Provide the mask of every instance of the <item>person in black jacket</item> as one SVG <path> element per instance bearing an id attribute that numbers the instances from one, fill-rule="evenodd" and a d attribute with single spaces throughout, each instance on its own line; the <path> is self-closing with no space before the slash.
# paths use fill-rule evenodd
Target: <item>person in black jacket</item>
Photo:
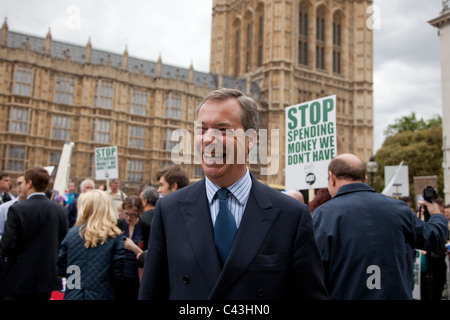
<path id="1" fill-rule="evenodd" d="M 143 207 L 142 200 L 136 195 L 131 195 L 125 199 L 122 205 L 122 213 L 125 218 L 119 220 L 118 225 L 123 232 L 122 237 L 124 241 L 125 249 L 125 256 L 124 277 L 119 286 L 117 298 L 119 300 L 137 300 L 139 291 L 140 279 L 138 264 L 136 257 L 136 253 L 129 249 L 130 247 L 130 242 L 136 246 L 141 250 L 147 250 L 148 246 L 148 241 L 150 233 L 150 225 L 141 220 L 140 216 L 143 212 Z"/>
<path id="2" fill-rule="evenodd" d="M 0 253 L 5 262 L 1 271 L 0 280 L 0 292 L 5 295 L 5 299 L 15 299 L 50 300 L 51 292 L 62 288 L 61 281 L 57 277 L 55 265 L 58 257 L 59 244 L 64 238 L 68 229 L 68 216 L 66 208 L 50 200 L 44 193 L 50 179 L 48 172 L 43 168 L 28 169 L 24 174 L 25 180 L 23 191 L 26 195 L 27 199 L 11 206 L 8 212 L 4 233 L 0 243 Z"/>
<path id="3" fill-rule="evenodd" d="M 73 227 L 74 226 L 76 222 L 78 209 L 77 202 L 79 195 L 75 197 L 75 198 L 68 206 L 69 224 L 69 228 Z M 91 190 L 95 189 L 95 182 L 90 179 L 86 179 L 81 182 L 80 187 L 81 194 Z"/>
<path id="4" fill-rule="evenodd" d="M 331 300 L 412 300 L 411 282 L 407 270 L 406 243 L 416 249 L 435 251 L 441 249 L 445 243 L 447 231 L 447 220 L 440 212 L 437 204 L 419 200 L 419 204 L 426 205 L 431 216 L 428 222 L 420 221 L 404 201 L 393 199 L 378 193 L 366 183 L 366 168 L 364 162 L 354 154 L 344 153 L 335 157 L 328 165 L 328 188 L 332 199 L 315 209 L 312 215 L 314 232 L 324 268 L 325 281 Z"/>
<path id="5" fill-rule="evenodd" d="M 123 277 L 124 253 L 123 239 L 119 236 L 122 232 L 118 226 L 109 196 L 101 190 L 92 190 L 81 194 L 78 200 L 78 214 L 75 226 L 71 228 L 62 243 L 57 264 L 58 275 L 67 278 L 64 300 L 112 300 L 116 298 L 117 285 Z"/>

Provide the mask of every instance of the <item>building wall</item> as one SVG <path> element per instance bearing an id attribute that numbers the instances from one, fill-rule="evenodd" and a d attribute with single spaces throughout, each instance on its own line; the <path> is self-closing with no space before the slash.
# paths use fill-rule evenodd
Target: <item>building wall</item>
<path id="1" fill-rule="evenodd" d="M 338 153 L 351 152 L 368 161 L 373 151 L 373 43 L 372 30 L 366 26 L 369 17 L 368 9 L 373 1 L 330 0 L 326 1 L 310 0 L 213 0 L 213 11 L 210 72 L 247 78 L 259 84 L 262 94 L 267 102 L 267 109 L 263 110 L 268 129 L 280 129 L 280 168 L 284 168 L 284 107 L 330 95 L 337 95 L 337 125 Z M 266 178 L 269 183 L 284 184 L 283 169 L 277 174 Z M 306 58 L 301 58 L 300 42 L 306 45 Z M 324 49 L 318 60 L 316 53 L 318 44 Z M 340 56 L 339 69 L 333 59 L 337 52 Z M 339 22 L 339 42 L 333 40 L 337 38 L 335 31 Z M 317 24 L 323 36 L 317 39 Z M 307 20 L 306 26 L 301 22 Z M 323 64 L 316 64 L 323 60 Z"/>
<path id="2" fill-rule="evenodd" d="M 250 165 L 250 169 L 259 179 L 272 185 L 284 186 L 284 107 L 329 95 L 337 94 L 337 152 L 353 152 L 367 161 L 372 153 L 373 135 L 372 33 L 367 27 L 367 8 L 373 1 L 225 0 L 213 0 L 210 74 L 164 65 L 160 58 L 156 63 L 128 57 L 128 52 L 117 54 L 93 49 L 90 41 L 84 46 L 76 46 L 52 40 L 51 35 L 41 38 L 9 31 L 6 20 L 2 27 L 0 42 L 0 111 L 7 121 L 0 122 L 0 156 L 2 169 L 11 172 L 13 176 L 27 168 L 38 166 L 57 165 L 65 141 L 75 142 L 70 176 L 77 181 L 94 176 L 94 148 L 117 144 L 119 153 L 119 175 L 126 189 L 135 189 L 143 182 L 154 183 L 157 169 L 172 164 L 169 131 L 183 128 L 192 133 L 196 106 L 207 92 L 222 87 L 237 88 L 254 98 L 262 115 L 262 128 L 268 129 L 269 146 L 267 153 L 271 162 L 266 166 L 277 169 L 269 175 L 264 175 L 260 164 Z M 322 65 L 317 66 L 316 47 L 316 22 L 319 15 L 323 22 Z M 136 90 L 145 96 L 144 114 L 133 114 L 133 94 Z M 333 45 L 333 21 L 335 15 L 339 16 L 340 46 Z M 182 164 L 193 179 L 203 175 L 198 165 Z M 300 61 L 298 44 L 302 41 L 307 43 L 306 58 Z M 300 11 L 308 18 L 307 29 L 300 35 Z M 145 131 L 145 137 L 131 138 L 133 126 Z M 279 130 L 278 149 L 274 148 L 271 133 L 275 129 Z M 333 63 L 333 54 L 338 50 L 340 57 L 339 71 Z M 68 101 L 67 92 L 59 92 L 67 83 L 73 88 Z M 106 96 L 98 96 L 105 90 Z"/>
<path id="3" fill-rule="evenodd" d="M 447 24 L 440 29 L 441 63 L 442 90 L 443 130 L 443 137 L 445 142 L 444 149 L 444 189 L 446 204 L 450 203 L 450 72 L 447 71 L 450 69 L 450 9 L 447 10 Z"/>
<path id="4" fill-rule="evenodd" d="M 450 124 L 450 72 L 447 71 L 450 69 L 450 11 L 449 4 L 443 2 L 443 10 L 439 16 L 429 22 L 429 23 L 439 29 L 440 45 L 441 72 L 442 94 L 442 111 L 443 133 L 443 155 L 444 163 L 443 161 L 444 177 L 444 190 L 445 202 L 446 204 L 450 203 Z"/>
<path id="5" fill-rule="evenodd" d="M 135 190 L 143 182 L 156 183 L 156 171 L 164 166 L 172 164 L 171 151 L 174 144 L 169 141 L 171 130 L 182 128 L 192 132 L 196 106 L 205 94 L 215 88 L 214 84 L 194 84 L 194 77 L 201 78 L 201 74 L 195 73 L 193 69 L 183 71 L 186 75 L 183 80 L 178 76 L 162 77 L 163 67 L 161 60 L 154 64 L 157 74 L 153 77 L 140 73 L 132 73 L 109 62 L 100 65 L 87 61 L 92 49 L 89 42 L 85 49 L 85 62 L 79 62 L 69 53 L 75 53 L 73 48 L 63 60 L 50 54 L 52 47 L 51 37 L 44 48 L 33 47 L 36 43 L 43 44 L 43 39 L 26 38 L 26 42 L 16 43 L 23 36 L 8 31 L 6 21 L 3 25 L 0 46 L 0 112 L 4 121 L 0 121 L 0 149 L 1 169 L 9 172 L 14 177 L 30 167 L 57 165 L 65 141 L 75 142 L 70 175 L 75 182 L 95 177 L 94 148 L 112 145 L 118 146 L 119 162 L 119 175 L 125 190 Z M 182 164 L 192 178 L 202 176 L 198 165 Z M 101 101 L 100 88 L 103 82 L 110 88 Z M 133 94 L 139 93 L 142 105 L 135 107 Z M 122 60 L 123 66 L 127 65 L 127 51 Z M 61 92 L 64 83 L 69 84 Z"/>

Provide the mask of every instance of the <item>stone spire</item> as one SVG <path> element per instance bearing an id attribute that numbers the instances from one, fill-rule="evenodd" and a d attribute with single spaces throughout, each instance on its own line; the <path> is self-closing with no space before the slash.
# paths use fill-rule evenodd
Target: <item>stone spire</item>
<path id="1" fill-rule="evenodd" d="M 190 65 L 189 72 L 189 83 L 193 83 L 194 77 L 194 69 L 192 60 Z"/>
<path id="2" fill-rule="evenodd" d="M 129 69 L 128 68 L 128 53 L 127 46 L 125 46 L 125 49 L 123 54 L 122 63 L 122 68 L 125 70 Z"/>
<path id="3" fill-rule="evenodd" d="M 5 16 L 4 22 L 2 26 L 1 33 L 0 46 L 5 46 L 7 45 L 8 29 L 7 19 Z"/>
<path id="4" fill-rule="evenodd" d="M 91 40 L 90 36 L 87 44 L 86 47 L 86 52 L 85 57 L 86 55 L 85 62 L 87 63 L 91 63 L 92 49 Z"/>
<path id="5" fill-rule="evenodd" d="M 45 54 L 47 55 L 51 55 L 51 51 L 52 41 L 51 32 L 50 27 L 46 36 L 45 47 Z"/>
<path id="6" fill-rule="evenodd" d="M 156 77 L 162 77 L 162 62 L 161 53 L 160 53 L 157 63 L 157 72 Z"/>
<path id="7" fill-rule="evenodd" d="M 450 10 L 450 0 L 444 0 L 442 1 L 443 3 L 443 12 L 444 12 L 448 10 Z"/>

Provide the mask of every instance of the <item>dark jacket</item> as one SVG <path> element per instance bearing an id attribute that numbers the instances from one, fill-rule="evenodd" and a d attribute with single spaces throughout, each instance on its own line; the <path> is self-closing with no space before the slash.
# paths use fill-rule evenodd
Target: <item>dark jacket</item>
<path id="1" fill-rule="evenodd" d="M 140 288 L 140 299 L 294 299 L 326 299 L 327 294 L 323 281 L 323 272 L 314 238 L 312 222 L 307 206 L 294 199 L 264 185 L 252 177 L 252 185 L 246 207 L 229 256 L 222 269 L 220 260 L 215 247 L 212 221 L 208 204 L 204 178 L 198 182 L 174 192 L 158 200 L 152 224 L 151 238 Z"/>
<path id="2" fill-rule="evenodd" d="M 145 259 L 145 256 L 140 257 L 140 260 L 136 259 L 136 254 L 131 251 L 125 249 L 125 257 L 124 278 L 139 278 L 139 271 L 138 269 L 144 267 L 141 259 Z M 150 225 L 140 219 L 135 226 L 135 231 L 132 236 L 133 242 L 141 248 L 145 253 L 148 248 L 148 244 L 150 232 Z M 123 231 L 123 236 L 129 237 L 128 225 L 125 219 L 119 219 L 118 224 L 119 228 Z M 139 239 L 139 233 L 142 236 Z M 140 232 L 136 232 L 139 228 Z"/>
<path id="3" fill-rule="evenodd" d="M 141 220 L 136 224 L 139 224 L 142 231 L 143 237 L 143 248 L 140 249 L 147 250 L 150 233 L 150 225 L 147 223 Z M 126 219 L 120 218 L 122 219 L 118 219 L 118 226 L 121 230 L 125 232 L 125 228 L 129 227 L 128 226 L 125 220 Z"/>
<path id="4" fill-rule="evenodd" d="M 78 197 L 76 197 L 69 205 L 67 208 L 68 208 L 68 216 L 69 228 L 72 228 L 75 224 L 76 222 L 78 209 L 77 208 L 77 203 Z"/>
<path id="5" fill-rule="evenodd" d="M 59 245 L 67 233 L 67 209 L 49 199 L 44 195 L 35 195 L 14 205 L 9 208 L 8 217 L 6 221 L 4 234 L 1 240 L 1 254 L 6 260 L 1 272 L 0 281 L 0 292 L 7 294 L 19 294 L 44 293 L 61 289 L 61 282 L 56 273 L 55 265 L 58 257 Z"/>
<path id="6" fill-rule="evenodd" d="M 149 209 L 151 210 L 146 211 L 141 215 L 140 219 L 145 222 L 151 226 L 151 223 L 153 219 L 154 215 L 154 209 Z"/>
<path id="7" fill-rule="evenodd" d="M 85 242 L 79 234 L 80 226 L 76 226 L 71 228 L 62 243 L 57 264 L 58 275 L 67 278 L 66 288 L 64 300 L 110 300 L 115 299 L 115 284 L 122 279 L 123 271 L 124 250 L 123 243 L 121 236 L 119 235 L 114 238 L 109 238 L 102 246 L 99 242 L 96 247 L 86 248 L 84 246 Z M 76 278 L 79 274 L 79 280 Z"/>
<path id="8" fill-rule="evenodd" d="M 376 192 L 365 183 L 352 183 L 340 187 L 335 197 L 316 209 L 312 215 L 317 243 L 324 267 L 327 288 L 332 299 L 412 299 L 411 287 L 407 273 L 406 242 L 414 248 L 432 251 L 443 247 L 447 228 L 446 218 L 442 215 L 433 215 L 427 224 L 415 216 L 405 202 L 389 198 Z"/>

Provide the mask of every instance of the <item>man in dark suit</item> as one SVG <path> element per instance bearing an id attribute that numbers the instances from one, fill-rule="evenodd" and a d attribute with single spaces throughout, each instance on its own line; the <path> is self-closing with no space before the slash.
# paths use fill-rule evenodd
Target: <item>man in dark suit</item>
<path id="1" fill-rule="evenodd" d="M 61 289 L 61 282 L 56 275 L 56 262 L 58 255 L 59 245 L 66 235 L 68 226 L 68 214 L 66 208 L 50 200 L 44 193 L 47 187 L 50 178 L 47 171 L 42 168 L 33 168 L 25 172 L 25 183 L 23 189 L 27 199 L 10 207 L 4 233 L 0 243 L 0 252 L 5 261 L 0 278 L 0 292 L 5 295 L 7 299 L 50 299 L 52 291 Z"/>
<path id="2" fill-rule="evenodd" d="M 328 189 L 332 199 L 314 210 L 312 217 L 314 223 L 316 239 L 325 271 L 325 281 L 331 299 L 342 300 L 397 300 L 412 299 L 412 291 L 408 274 L 406 250 L 407 242 L 414 248 L 435 251 L 444 247 L 447 231 L 447 219 L 440 213 L 437 203 L 419 202 L 428 206 L 431 217 L 428 222 L 422 221 L 414 215 L 409 207 L 404 201 L 393 199 L 378 193 L 366 184 L 366 168 L 364 162 L 353 154 L 340 154 L 331 161 L 328 167 Z"/>
<path id="3" fill-rule="evenodd" d="M 10 187 L 11 181 L 8 173 L 6 172 L 0 172 L 0 204 L 2 204 L 8 202 L 12 200 L 10 194 Z"/>
<path id="4" fill-rule="evenodd" d="M 268 187 L 257 181 L 249 172 L 246 165 L 249 150 L 255 144 L 260 118 L 255 101 L 236 90 L 220 89 L 207 95 L 197 109 L 197 119 L 195 127 L 195 151 L 201 157 L 202 167 L 206 177 L 198 182 L 165 196 L 157 201 L 150 239 L 150 245 L 140 288 L 140 299 L 323 299 L 327 297 L 319 254 L 315 243 L 311 217 L 307 206 L 292 198 Z"/>
<path id="5" fill-rule="evenodd" d="M 139 196 L 141 198 L 143 205 L 144 209 L 144 213 L 141 214 L 140 219 L 145 222 L 151 226 L 151 223 L 153 219 L 154 214 L 154 210 L 156 203 L 159 198 L 159 195 L 155 187 L 150 186 L 146 186 L 142 191 Z"/>

